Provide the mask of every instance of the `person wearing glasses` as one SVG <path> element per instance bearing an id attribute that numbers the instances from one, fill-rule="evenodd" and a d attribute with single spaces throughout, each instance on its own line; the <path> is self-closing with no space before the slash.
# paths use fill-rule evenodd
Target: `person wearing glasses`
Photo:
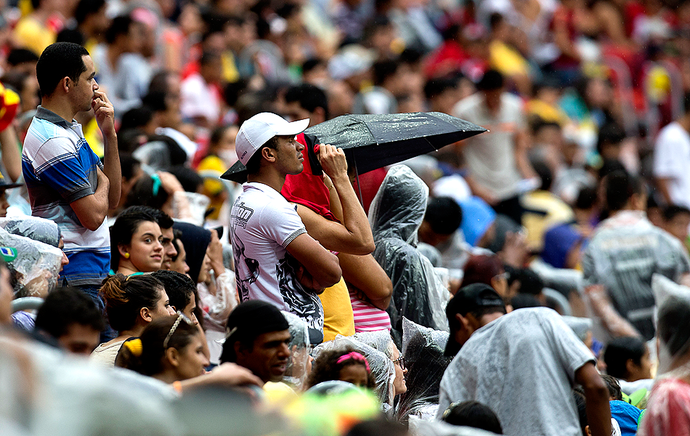
<path id="1" fill-rule="evenodd" d="M 131 337 L 139 337 L 147 325 L 156 319 L 169 316 L 175 314 L 163 285 L 160 281 L 150 275 L 129 275 L 117 274 L 107 278 L 102 285 L 100 292 L 105 301 L 107 317 L 111 326 L 119 335 L 111 341 L 99 345 L 89 357 L 93 361 L 108 367 L 113 367 L 117 355 L 125 340 Z"/>
<path id="2" fill-rule="evenodd" d="M 209 385 L 235 386 L 242 385 L 262 385 L 261 380 L 246 369 L 232 363 L 225 364 L 207 373 L 205 369 L 210 363 L 204 351 L 205 339 L 194 322 L 178 311 L 176 316 L 167 316 L 154 320 L 144 328 L 139 338 L 131 338 L 124 343 L 116 361 L 116 366 L 123 367 L 172 385 L 179 394 L 189 389 Z"/>

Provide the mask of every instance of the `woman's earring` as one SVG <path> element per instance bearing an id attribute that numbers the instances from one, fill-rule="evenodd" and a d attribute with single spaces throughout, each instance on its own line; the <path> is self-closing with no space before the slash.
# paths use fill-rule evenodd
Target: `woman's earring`
<path id="1" fill-rule="evenodd" d="M 126 259 L 129 259 L 130 255 L 127 251 L 124 255 L 125 260 Z"/>

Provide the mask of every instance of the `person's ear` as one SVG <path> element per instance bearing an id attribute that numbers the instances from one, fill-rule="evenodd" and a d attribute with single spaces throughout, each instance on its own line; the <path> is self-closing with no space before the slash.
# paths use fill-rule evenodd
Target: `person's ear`
<path id="1" fill-rule="evenodd" d="M 313 115 L 311 121 L 315 124 L 317 124 L 326 121 L 325 112 L 324 108 L 320 107 L 318 107 L 313 111 Z"/>
<path id="2" fill-rule="evenodd" d="M 66 93 L 69 92 L 70 88 L 74 85 L 73 81 L 67 76 L 65 76 L 60 82 L 59 86 L 61 86 Z"/>
<path id="3" fill-rule="evenodd" d="M 456 312 L 455 317 L 456 319 L 459 323 L 462 329 L 467 330 L 469 331 L 471 327 L 469 321 L 467 317 L 463 317 L 461 314 L 457 313 Z"/>
<path id="4" fill-rule="evenodd" d="M 632 358 L 631 358 L 627 360 L 625 365 L 626 367 L 626 371 L 628 375 L 635 373 L 638 368 L 638 365 L 635 364 Z"/>
<path id="5" fill-rule="evenodd" d="M 145 321 L 150 323 L 152 320 L 151 312 L 149 308 L 147 307 L 141 307 L 139 313 L 142 319 Z"/>
<path id="6" fill-rule="evenodd" d="M 172 367 L 177 368 L 180 364 L 180 357 L 179 352 L 176 348 L 172 347 L 170 347 L 165 350 L 165 355 L 166 359 Z"/>
<path id="7" fill-rule="evenodd" d="M 129 250 L 128 246 L 122 245 L 118 245 L 118 251 L 120 255 L 121 258 L 128 259 L 130 255 L 129 254 Z"/>
<path id="8" fill-rule="evenodd" d="M 262 156 L 263 158 L 270 162 L 274 162 L 276 161 L 275 154 L 275 150 L 269 147 L 265 147 L 261 150 Z"/>
<path id="9" fill-rule="evenodd" d="M 591 436 L 591 432 L 590 427 L 589 425 L 586 425 L 585 429 L 587 436 Z"/>

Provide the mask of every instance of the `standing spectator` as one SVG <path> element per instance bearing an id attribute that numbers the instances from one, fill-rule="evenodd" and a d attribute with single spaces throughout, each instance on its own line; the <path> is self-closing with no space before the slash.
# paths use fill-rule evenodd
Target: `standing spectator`
<path id="1" fill-rule="evenodd" d="M 180 109 L 183 117 L 193 120 L 194 123 L 209 128 L 215 125 L 220 120 L 222 97 L 218 86 L 222 76 L 222 67 L 221 58 L 218 54 L 211 52 L 206 52 L 202 54 L 199 62 L 200 66 L 199 72 L 191 75 L 182 82 L 181 89 L 181 102 Z"/>
<path id="2" fill-rule="evenodd" d="M 57 32 L 60 30 L 61 24 L 56 23 L 55 15 L 64 12 L 58 8 L 62 3 L 49 0 L 32 0 L 31 5 L 33 9 L 31 13 L 19 20 L 14 30 L 13 37 L 17 46 L 31 50 L 37 56 L 41 55 L 44 49 L 56 41 Z"/>
<path id="3" fill-rule="evenodd" d="M 690 173 L 687 169 L 690 162 L 690 93 L 684 98 L 685 114 L 677 120 L 667 125 L 660 131 L 655 144 L 654 157 L 654 174 L 658 188 L 666 202 L 690 208 Z"/>
<path id="4" fill-rule="evenodd" d="M 341 270 L 336 256 L 326 250 L 308 234 L 299 216 L 280 193 L 287 174 L 299 174 L 303 169 L 303 145 L 295 141 L 294 136 L 306 128 L 310 120 L 303 120 L 291 123 L 274 114 L 263 112 L 242 123 L 236 141 L 236 149 L 239 160 L 247 167 L 248 181 L 232 207 L 230 228 L 236 271 L 237 290 L 242 301 L 257 299 L 270 302 L 280 309 L 294 313 L 304 319 L 310 329 L 322 332 L 324 318 L 322 306 L 318 296 L 325 288 L 339 282 L 341 275 Z"/>
<path id="5" fill-rule="evenodd" d="M 116 206 L 120 201 L 121 173 L 112 105 L 94 80 L 95 71 L 93 62 L 86 49 L 74 43 L 56 43 L 45 49 L 36 67 L 42 101 L 25 137 L 23 152 L 23 172 L 31 200 L 32 214 L 57 222 L 65 242 L 65 251 L 70 261 L 63 271 L 63 277 L 69 285 L 79 287 L 93 298 L 102 310 L 104 304 L 98 295 L 99 286 L 110 270 L 110 239 L 106 220 L 108 209 Z M 81 125 L 74 120 L 77 113 L 93 109 L 103 137 L 105 156 L 103 165 L 83 137 Z"/>
<path id="6" fill-rule="evenodd" d="M 508 216 L 516 222 L 521 224 L 522 210 L 519 201 L 519 183 L 521 179 L 529 179 L 536 176 L 528 161 L 527 152 L 527 144 L 528 138 L 522 105 L 518 97 L 504 92 L 503 76 L 495 70 L 488 70 L 477 85 L 480 92 L 460 101 L 454 108 L 453 115 L 489 129 L 490 132 L 468 139 L 464 144 L 462 150 L 469 172 L 466 179 L 474 194 L 480 197 L 493 206 L 497 212 Z"/>
<path id="7" fill-rule="evenodd" d="M 678 282 L 690 273 L 690 260 L 680 242 L 672 236 L 649 222 L 644 211 L 646 206 L 646 196 L 640 180 L 622 171 L 615 171 L 605 178 L 606 196 L 610 217 L 597 226 L 593 237 L 583 255 L 582 263 L 585 282 L 589 285 L 604 285 L 604 290 L 593 288 L 588 292 L 594 311 L 601 319 L 605 327 L 612 336 L 627 336 L 640 334 L 646 341 L 654 337 L 653 313 L 655 302 L 651 287 L 652 275 L 657 273 Z"/>

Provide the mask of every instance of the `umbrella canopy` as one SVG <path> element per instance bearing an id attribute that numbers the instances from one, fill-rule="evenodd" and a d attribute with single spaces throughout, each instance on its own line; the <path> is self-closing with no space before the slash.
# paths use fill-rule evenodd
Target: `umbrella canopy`
<path id="1" fill-rule="evenodd" d="M 348 164 L 354 167 L 359 175 L 372 170 L 403 161 L 422 154 L 437 150 L 445 146 L 484 132 L 485 129 L 474 124 L 440 112 L 413 113 L 374 115 L 368 114 L 352 114 L 340 116 L 307 129 L 304 133 L 309 157 L 313 172 L 316 176 L 322 172 L 313 147 L 318 144 L 329 144 L 343 149 L 348 159 Z M 240 183 L 246 182 L 246 168 L 238 161 L 221 177 Z"/>

